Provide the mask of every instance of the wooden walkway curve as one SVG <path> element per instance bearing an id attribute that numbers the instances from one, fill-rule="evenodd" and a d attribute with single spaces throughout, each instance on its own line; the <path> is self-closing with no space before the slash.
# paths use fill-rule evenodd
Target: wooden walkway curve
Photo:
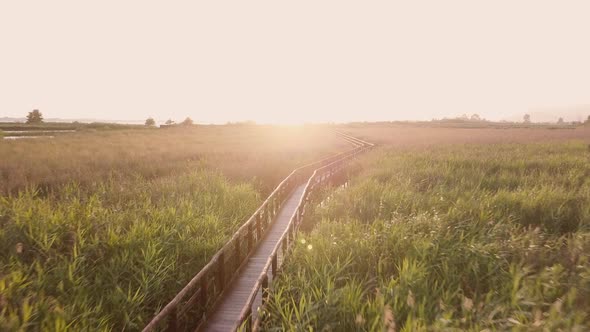
<path id="1" fill-rule="evenodd" d="M 221 301 L 212 314 L 207 320 L 202 330 L 207 331 L 224 332 L 233 330 L 239 320 L 242 309 L 248 304 L 248 300 L 250 293 L 255 287 L 259 277 L 263 272 L 268 259 L 288 226 L 291 219 L 296 211 L 305 189 L 305 185 L 303 184 L 294 190 L 279 213 L 276 219 L 264 240 L 249 258 L 248 262 L 226 293 Z"/>
<path id="2" fill-rule="evenodd" d="M 342 183 L 346 177 L 344 170 L 346 165 L 358 155 L 372 148 L 372 144 L 342 133 L 337 133 L 353 145 L 353 149 L 296 169 L 286 178 L 279 185 L 250 218 L 245 222 L 225 245 L 214 255 L 209 263 L 163 308 L 155 316 L 143 330 L 144 332 L 157 331 L 234 331 L 240 328 L 247 330 L 256 329 L 259 323 L 258 308 L 264 306 L 270 284 L 278 274 L 283 260 L 289 253 L 299 226 L 305 215 L 312 194 L 324 186 Z"/>

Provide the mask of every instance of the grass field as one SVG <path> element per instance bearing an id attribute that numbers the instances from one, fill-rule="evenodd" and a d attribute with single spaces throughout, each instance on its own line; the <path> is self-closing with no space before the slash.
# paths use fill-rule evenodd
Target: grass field
<path id="1" fill-rule="evenodd" d="M 110 130 L 133 129 L 149 129 L 142 125 L 123 124 L 94 122 L 95 123 L 63 122 L 45 122 L 37 124 L 29 124 L 17 122 L 0 122 L 0 130 L 11 131 L 32 131 L 55 130 L 76 130 L 80 131 L 89 130 Z"/>
<path id="2" fill-rule="evenodd" d="M 300 329 L 357 330 L 475 329 L 540 328 L 567 330 L 588 325 L 590 216 L 590 132 L 586 129 L 496 129 L 432 128 L 384 125 L 353 125 L 339 128 L 382 145 L 356 166 L 363 171 L 354 177 L 348 190 L 340 190 L 313 214 L 311 233 L 304 234 L 271 296 L 270 316 L 264 322 L 266 330 Z M 324 127 L 196 126 L 192 128 L 87 130 L 47 139 L 0 142 L 0 330 L 105 330 L 139 331 L 149 318 L 179 291 L 253 211 L 276 184 L 296 166 L 351 147 Z"/>
<path id="3" fill-rule="evenodd" d="M 0 331 L 26 330 L 57 331 L 140 330 L 157 309 L 170 300 L 225 242 L 235 229 L 250 216 L 273 187 L 294 168 L 302 164 L 351 147 L 331 132 L 312 128 L 245 126 L 198 127 L 192 128 L 152 129 L 76 133 L 45 140 L 0 141 L 0 311 Z"/>
<path id="4" fill-rule="evenodd" d="M 138 176 L 151 179 L 201 168 L 218 170 L 231 179 L 253 181 L 262 192 L 268 192 L 297 165 L 313 160 L 350 147 L 331 132 L 317 128 L 242 126 L 198 126 L 193 128 L 122 130 L 83 132 L 57 136 L 53 139 L 42 139 L 14 141 L 0 141 L 0 193 L 14 192 L 32 185 L 44 190 L 71 182 L 79 183 L 86 187 L 110 179 L 124 181 Z"/>
<path id="5" fill-rule="evenodd" d="M 387 124 L 378 123 L 374 124 L 362 124 L 342 126 L 341 130 L 345 131 L 356 137 L 363 138 L 375 143 L 389 147 L 402 148 L 407 147 L 411 148 L 457 144 L 485 144 L 518 143 L 563 142 L 574 140 L 580 140 L 590 144 L 590 124 L 568 129 L 552 129 L 532 127 L 528 128 L 520 128 L 516 126 L 511 126 L 499 128 L 471 128 L 433 127 L 398 124 Z"/>
<path id="6" fill-rule="evenodd" d="M 587 132 L 572 130 L 564 131 L 442 130 L 426 131 L 413 128 L 376 128 L 359 126 L 348 131 L 383 145 L 360 162 L 362 172 L 352 179 L 349 188 L 337 191 L 322 207 L 317 207 L 309 223 L 314 226 L 312 231 L 299 235 L 299 242 L 271 292 L 263 330 L 381 331 L 454 330 L 486 331 L 499 330 L 585 330 L 590 328 L 590 158 Z"/>

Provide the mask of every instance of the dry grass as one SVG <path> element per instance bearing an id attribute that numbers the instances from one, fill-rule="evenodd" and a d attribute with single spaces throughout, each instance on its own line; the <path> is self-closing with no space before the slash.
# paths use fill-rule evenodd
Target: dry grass
<path id="1" fill-rule="evenodd" d="M 265 193 L 297 165 L 350 147 L 324 127 L 200 126 L 194 128 L 154 129 L 83 132 L 47 140 L 0 141 L 0 330 L 137 330 L 195 274 L 263 199 Z M 536 282 L 561 282 L 563 273 L 549 276 L 557 269 L 564 240 L 571 252 L 586 252 L 588 205 L 576 205 L 577 199 L 588 202 L 586 146 L 579 143 L 533 148 L 514 146 L 469 147 L 400 154 L 400 147 L 428 147 L 440 144 L 523 142 L 572 139 L 590 142 L 590 130 L 502 129 L 459 129 L 372 125 L 343 127 L 350 133 L 393 148 L 375 163 L 364 163 L 373 170 L 358 177 L 358 184 L 337 195 L 321 215 L 331 220 L 312 236 L 315 254 L 326 243 L 320 255 L 310 257 L 304 249 L 297 249 L 289 271 L 301 277 L 297 288 L 315 292 L 320 300 L 302 296 L 298 305 L 283 305 L 278 294 L 272 296 L 278 313 L 284 308 L 302 313 L 299 317 L 323 318 L 327 324 L 347 322 L 346 317 L 360 317 L 361 324 L 386 321 L 411 328 L 423 323 L 436 327 L 439 310 L 423 305 L 425 298 L 444 299 L 450 316 L 478 326 L 505 327 L 510 323 L 488 323 L 461 316 L 472 299 L 487 314 L 479 305 L 488 290 L 471 283 L 464 290 L 465 277 L 447 278 L 448 285 L 433 293 L 430 280 L 446 280 L 430 270 L 436 264 L 450 270 L 442 275 L 459 276 L 465 265 L 484 268 L 509 265 L 513 269 L 490 281 L 487 274 L 467 278 L 468 282 L 481 280 L 502 291 L 497 303 L 514 302 L 518 307 L 506 306 L 502 319 L 528 312 L 520 309 L 520 292 L 539 292 Z M 502 221 L 503 237 L 515 236 L 514 260 L 463 255 L 471 249 L 456 238 L 459 232 L 440 233 L 441 251 L 451 259 L 444 265 L 420 247 L 432 240 L 429 232 L 419 233 L 422 228 L 458 225 L 473 232 L 472 244 L 496 229 L 487 216 L 493 213 L 493 219 Z M 530 239 L 552 243 L 539 257 L 547 256 L 548 262 L 537 269 L 548 275 L 533 274 L 513 295 L 508 282 L 530 267 L 519 263 L 520 252 L 529 247 Z M 406 286 L 401 293 L 391 278 L 414 280 L 417 272 L 433 278 L 423 278 L 422 287 Z M 529 311 L 558 315 L 544 304 L 565 293 L 554 292 L 546 302 L 527 296 L 540 303 Z M 580 315 L 555 321 L 558 326 L 574 326 L 587 316 Z M 347 283 L 345 271 L 353 264 L 358 283 Z M 491 199 L 500 188 L 508 193 L 496 198 L 505 204 L 496 208 Z M 559 176 L 554 176 L 565 160 L 573 166 Z M 358 314 L 352 315 L 330 302 L 335 299 Z M 367 297 L 378 281 L 382 297 Z M 339 284 L 325 287 L 318 280 L 318 270 L 322 281 L 339 280 Z M 383 215 L 398 213 L 395 226 Z M 381 243 L 391 246 L 384 252 L 370 246 Z M 331 235 L 349 236 L 351 241 L 334 240 Z M 300 322 L 301 326 L 323 325 L 316 321 Z M 426 257 L 423 267 L 409 264 Z M 368 247 L 358 249 L 359 234 Z M 528 226 L 541 222 L 541 233 Z M 429 214 L 434 206 L 439 213 L 435 218 Z M 328 254 L 345 258 L 324 260 Z M 414 308 L 426 308 L 423 313 L 413 313 Z M 342 245 L 332 252 L 333 241 Z M 577 288 L 585 296 L 587 286 Z M 527 190 L 512 193 L 517 186 Z M 588 272 L 586 261 L 579 264 Z M 458 295 L 470 293 L 467 300 Z M 387 226 L 396 232 L 382 231 Z M 309 263 L 306 257 L 318 258 Z"/>
<path id="2" fill-rule="evenodd" d="M 216 126 L 197 128 L 152 129 L 76 133 L 45 140 L 0 141 L 0 190 L 8 194 L 0 195 L 0 331 L 46 330 L 103 331 L 137 331 L 195 275 L 260 204 L 266 192 L 298 165 L 351 147 L 336 135 L 325 129 L 302 127 Z"/>
<path id="3" fill-rule="evenodd" d="M 487 144 L 510 143 L 523 143 L 580 140 L 590 144 L 590 127 L 586 126 L 573 129 L 518 128 L 505 128 L 501 129 L 487 128 L 436 128 L 407 125 L 368 124 L 370 125 L 351 125 L 340 128 L 354 136 L 368 140 L 378 144 L 394 147 L 412 147 L 457 144 Z"/>
<path id="4" fill-rule="evenodd" d="M 199 126 L 194 128 L 86 132 L 61 136 L 46 140 L 0 141 L 0 193 L 15 192 L 28 186 L 36 186 L 46 190 L 70 182 L 76 182 L 86 186 L 99 183 L 110 177 L 120 181 L 133 177 L 155 178 L 203 167 L 222 171 L 229 179 L 254 181 L 257 188 L 266 193 L 296 166 L 334 152 L 346 149 L 348 145 L 329 131 L 310 127 L 217 126 Z"/>
<path id="5" fill-rule="evenodd" d="M 324 204 L 308 215 L 315 228 L 308 234 L 301 234 L 296 248 L 284 266 L 283 273 L 271 291 L 264 329 L 271 331 L 386 331 L 393 327 L 400 331 L 585 331 L 590 329 L 590 155 L 587 144 L 577 142 L 553 142 L 538 144 L 464 144 L 403 149 L 382 146 L 361 161 L 363 171 L 352 179 L 347 189 L 338 191 Z M 472 132 L 476 141 L 486 136 L 480 130 Z M 458 139 L 457 131 L 443 137 Z M 432 140 L 438 131 L 430 131 Z M 473 142 L 465 138 L 460 143 Z M 367 130 L 367 135 L 378 135 Z"/>

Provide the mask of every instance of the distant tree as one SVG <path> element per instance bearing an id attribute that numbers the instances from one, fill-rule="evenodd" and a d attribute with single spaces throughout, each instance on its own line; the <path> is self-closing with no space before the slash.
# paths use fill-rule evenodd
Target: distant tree
<path id="1" fill-rule="evenodd" d="M 564 122 L 563 118 L 561 117 L 560 117 L 557 122 L 559 124 L 563 124 Z"/>
<path id="2" fill-rule="evenodd" d="M 590 115 L 588 115 L 586 122 L 588 124 L 590 124 Z"/>
<path id="3" fill-rule="evenodd" d="M 152 127 L 150 126 L 155 126 L 155 124 L 156 124 L 154 119 L 150 117 L 151 118 L 146 119 L 145 124 L 145 126 Z"/>
<path id="4" fill-rule="evenodd" d="M 183 120 L 181 124 L 187 126 L 193 125 L 193 120 L 189 117 L 188 117 L 184 120 Z"/>
<path id="5" fill-rule="evenodd" d="M 471 115 L 471 120 L 474 121 L 481 121 L 481 119 L 479 115 L 478 114 L 475 114 Z"/>
<path id="6" fill-rule="evenodd" d="M 531 118 L 529 114 L 525 114 L 523 118 L 524 122 L 525 123 L 529 123 L 531 122 Z"/>
<path id="7" fill-rule="evenodd" d="M 38 124 L 43 123 L 43 116 L 41 112 L 38 110 L 36 109 L 28 113 L 26 123 L 29 124 Z"/>
<path id="8" fill-rule="evenodd" d="M 167 125 L 171 125 L 175 123 L 173 120 L 169 119 L 164 123 Z"/>

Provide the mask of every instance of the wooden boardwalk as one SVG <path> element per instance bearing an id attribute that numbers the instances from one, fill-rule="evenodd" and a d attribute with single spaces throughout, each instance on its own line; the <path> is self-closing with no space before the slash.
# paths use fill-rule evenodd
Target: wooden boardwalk
<path id="1" fill-rule="evenodd" d="M 307 214 L 306 210 L 313 201 L 313 192 L 322 194 L 319 190 L 343 183 L 348 174 L 343 171 L 345 165 L 355 159 L 357 155 L 371 149 L 375 145 L 342 133 L 337 133 L 356 147 L 293 170 L 277 187 L 246 222 L 236 231 L 232 237 L 190 281 L 152 319 L 144 328 L 142 332 L 169 331 L 189 331 L 197 329 L 201 331 L 233 331 L 242 326 L 247 330 L 256 330 L 259 326 L 258 311 L 266 302 L 269 288 L 280 268 L 285 255 L 288 255 L 293 245 L 299 225 Z"/>
<path id="2" fill-rule="evenodd" d="M 241 311 L 247 305 L 248 299 L 272 252 L 277 245 L 282 235 L 288 227 L 290 220 L 295 213 L 299 203 L 304 193 L 305 187 L 305 183 L 295 188 L 291 194 L 286 200 L 278 214 L 275 221 L 260 244 L 255 250 L 239 274 L 226 291 L 221 301 L 215 308 L 213 312 L 201 330 L 206 331 L 225 332 L 231 331 L 239 321 Z M 261 296 L 255 300 L 255 304 L 261 305 Z M 254 319 L 257 313 L 253 311 Z"/>

